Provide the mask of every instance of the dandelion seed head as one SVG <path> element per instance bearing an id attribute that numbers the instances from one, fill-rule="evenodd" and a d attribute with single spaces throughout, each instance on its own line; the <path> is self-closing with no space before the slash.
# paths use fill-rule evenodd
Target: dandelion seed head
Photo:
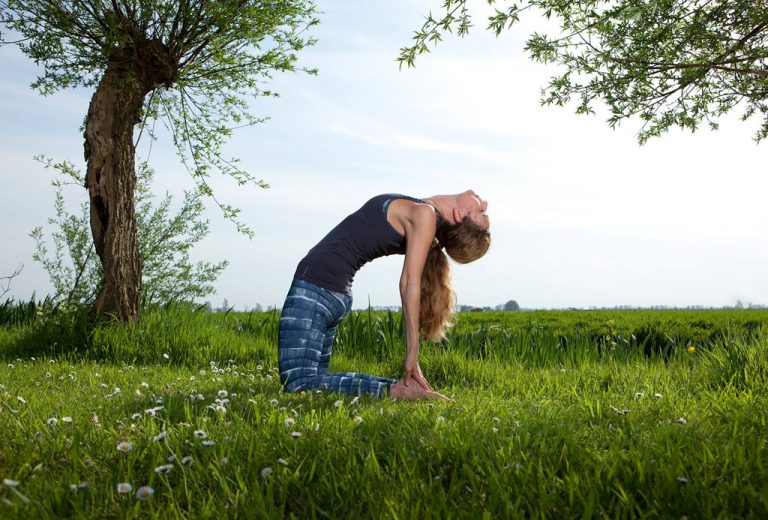
<path id="1" fill-rule="evenodd" d="M 286 427 L 290 427 L 294 425 L 295 424 L 295 420 L 293 418 L 287 417 L 284 422 Z"/>
<path id="2" fill-rule="evenodd" d="M 223 390 L 219 390 L 217 395 L 218 395 L 219 398 L 225 398 L 229 395 L 228 394 L 227 390 L 221 389 Z"/>

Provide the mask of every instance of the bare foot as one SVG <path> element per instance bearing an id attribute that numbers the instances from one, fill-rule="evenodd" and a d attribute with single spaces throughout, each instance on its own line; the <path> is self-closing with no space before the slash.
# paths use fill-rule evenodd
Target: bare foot
<path id="1" fill-rule="evenodd" d="M 452 400 L 437 392 L 425 390 L 411 377 L 407 386 L 404 385 L 405 377 L 390 386 L 390 396 L 393 400 L 398 399 L 410 400 L 433 399 L 453 401 Z"/>

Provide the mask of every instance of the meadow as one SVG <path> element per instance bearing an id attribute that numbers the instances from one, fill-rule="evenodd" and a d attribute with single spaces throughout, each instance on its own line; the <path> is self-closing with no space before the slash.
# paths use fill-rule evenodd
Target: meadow
<path id="1" fill-rule="evenodd" d="M 563 311 L 460 313 L 446 342 L 422 344 L 421 365 L 432 386 L 456 402 L 395 402 L 325 393 L 282 394 L 276 367 L 277 312 L 212 314 L 185 307 L 148 310 L 137 325 L 121 326 L 91 322 L 83 312 L 45 309 L 31 303 L 0 306 L 0 518 L 764 518 L 768 517 L 768 310 L 660 311 Z M 393 312 L 355 311 L 340 326 L 331 368 L 399 377 L 404 349 L 401 317 Z"/>

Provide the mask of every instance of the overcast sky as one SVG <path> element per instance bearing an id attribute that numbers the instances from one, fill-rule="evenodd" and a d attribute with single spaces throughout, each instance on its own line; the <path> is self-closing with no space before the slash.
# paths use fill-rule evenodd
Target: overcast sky
<path id="1" fill-rule="evenodd" d="M 627 305 L 718 306 L 743 303 L 768 304 L 768 224 L 766 145 L 751 140 L 758 121 L 741 122 L 737 112 L 722 120 L 719 132 L 685 133 L 675 130 L 640 147 L 635 136 L 641 123 L 627 120 L 616 130 L 609 129 L 603 116 L 575 116 L 572 108 L 540 107 L 539 92 L 555 69 L 528 61 L 521 47 L 532 25 L 525 24 L 497 39 L 485 30 L 482 15 L 470 36 L 462 40 L 449 37 L 430 54 L 419 57 L 416 68 L 399 70 L 395 59 L 430 8 L 437 11 L 442 1 L 355 2 L 350 0 L 322 2 L 321 24 L 314 32 L 319 44 L 302 52 L 300 63 L 320 69 L 317 77 L 300 73 L 278 76 L 271 85 L 282 97 L 254 101 L 255 114 L 271 117 L 267 123 L 237 131 L 227 148 L 250 172 L 271 184 L 271 189 L 241 188 L 224 178 L 213 180 L 221 200 L 242 208 L 242 217 L 257 233 L 252 241 L 241 235 L 209 204 L 212 233 L 193 252 L 196 260 L 230 260 L 210 300 L 216 307 L 224 298 L 239 308 L 282 304 L 299 259 L 339 221 L 377 193 L 396 192 L 422 197 L 473 189 L 490 203 L 492 245 L 487 256 L 471 265 L 453 265 L 453 277 L 460 304 L 496 305 L 513 298 L 528 309 Z M 50 292 L 47 274 L 32 259 L 34 244 L 28 232 L 53 216 L 52 173 L 31 159 L 38 153 L 83 164 L 81 126 L 92 92 L 80 89 L 42 97 L 28 87 L 36 75 L 35 65 L 13 48 L 0 48 L 0 158 L 0 219 L 0 277 L 23 265 L 23 274 L 12 282 L 12 296 L 22 299 Z M 399 304 L 398 282 L 403 256 L 392 256 L 369 263 L 358 273 L 354 287 L 355 307 Z M 178 163 L 171 143 L 163 138 L 152 146 L 150 162 L 157 171 L 156 192 L 171 191 L 179 201 L 193 181 Z M 72 208 L 85 199 L 85 191 L 72 188 L 65 193 Z M 139 159 L 147 157 L 146 139 L 139 149 Z"/>

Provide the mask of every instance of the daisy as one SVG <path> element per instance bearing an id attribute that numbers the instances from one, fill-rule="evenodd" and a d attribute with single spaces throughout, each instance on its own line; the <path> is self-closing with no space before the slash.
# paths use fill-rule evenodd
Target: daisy
<path id="1" fill-rule="evenodd" d="M 170 357 L 167 353 L 163 353 L 163 358 L 165 359 L 169 359 Z"/>
<path id="2" fill-rule="evenodd" d="M 211 446 L 216 444 L 217 443 L 213 440 L 207 439 L 209 440 L 205 440 L 200 443 L 204 446 Z"/>
<path id="3" fill-rule="evenodd" d="M 355 416 L 353 420 L 356 425 L 360 425 L 363 421 L 363 418 L 360 416 Z"/>
<path id="4" fill-rule="evenodd" d="M 280 458 L 279 457 L 278 462 L 286 466 L 290 465 L 289 464 L 288 461 L 282 458 Z"/>
<path id="5" fill-rule="evenodd" d="M 62 422 L 67 423 L 72 423 L 73 421 L 72 417 L 67 416 L 63 416 L 65 417 L 62 417 Z"/>
<path id="6" fill-rule="evenodd" d="M 118 443 L 116 447 L 117 450 L 125 453 L 129 452 L 133 449 L 133 445 L 132 443 L 123 441 L 123 442 Z"/>
<path id="7" fill-rule="evenodd" d="M 334 403 L 334 407 L 340 407 L 343 403 L 343 401 L 341 400 L 336 400 Z"/>
<path id="8" fill-rule="evenodd" d="M 25 399 L 21 396 L 17 396 L 17 398 L 18 402 L 22 404 L 26 404 L 27 403 Z"/>
<path id="9" fill-rule="evenodd" d="M 153 441 L 158 442 L 156 441 L 160 441 L 166 438 L 167 436 L 167 431 L 161 431 L 160 433 L 153 437 Z"/>
<path id="10" fill-rule="evenodd" d="M 295 420 L 293 418 L 287 417 L 284 422 L 286 427 L 290 427 L 294 425 L 295 424 Z"/>
<path id="11" fill-rule="evenodd" d="M 58 420 L 56 417 L 50 417 L 46 422 L 47 425 L 54 426 L 57 424 Z"/>
<path id="12" fill-rule="evenodd" d="M 218 391 L 218 397 L 221 398 L 225 398 L 228 396 L 228 392 L 227 391 L 222 389 Z"/>
<path id="13" fill-rule="evenodd" d="M 153 496 L 154 492 L 153 488 L 146 486 L 141 486 L 137 491 L 135 495 L 137 499 L 143 500 L 147 500 Z"/>
<path id="14" fill-rule="evenodd" d="M 118 483 L 116 487 L 118 493 L 123 495 L 131 493 L 133 489 L 131 484 L 129 483 Z"/>
<path id="15" fill-rule="evenodd" d="M 9 479 L 3 479 L 3 483 L 5 486 L 12 487 L 18 487 L 20 483 L 20 482 L 15 480 Z"/>
<path id="16" fill-rule="evenodd" d="M 157 467 L 154 469 L 155 473 L 166 473 L 170 472 L 173 468 L 173 464 L 166 464 Z"/>
<path id="17" fill-rule="evenodd" d="M 185 465 L 191 465 L 193 462 L 193 457 L 190 455 L 189 455 L 182 458 L 181 463 Z"/>
<path id="18" fill-rule="evenodd" d="M 295 432 L 291 432 L 291 436 L 295 438 L 298 438 L 302 436 L 302 434 L 301 432 L 293 431 Z"/>
<path id="19" fill-rule="evenodd" d="M 350 403 L 350 406 L 355 405 L 359 400 L 359 396 L 357 396 L 353 398 Z"/>
<path id="20" fill-rule="evenodd" d="M 268 475 L 272 474 L 273 470 L 271 467 L 265 467 L 261 472 L 261 476 L 264 477 L 265 477 Z"/>
<path id="21" fill-rule="evenodd" d="M 199 439 L 203 439 L 207 438 L 207 433 L 202 430 L 197 430 L 192 433 Z"/>

